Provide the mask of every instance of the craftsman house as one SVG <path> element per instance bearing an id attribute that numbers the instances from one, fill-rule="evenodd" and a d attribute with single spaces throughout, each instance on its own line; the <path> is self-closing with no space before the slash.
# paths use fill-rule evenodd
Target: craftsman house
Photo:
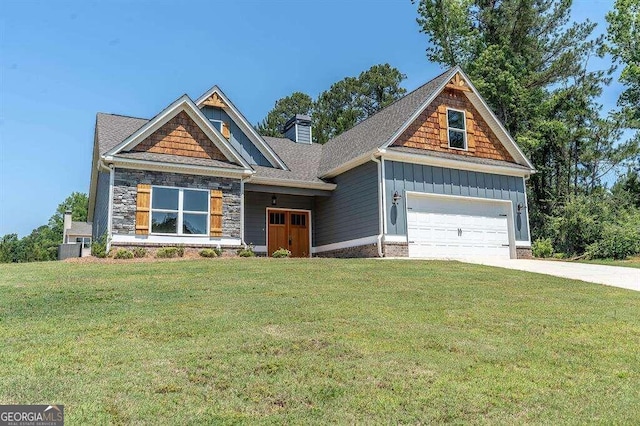
<path id="1" fill-rule="evenodd" d="M 262 137 L 216 85 L 195 101 L 183 95 L 150 120 L 111 114 L 98 113 L 96 121 L 88 214 L 94 240 L 106 235 L 109 246 L 170 246 L 238 248 L 251 244 L 257 253 L 269 254 L 281 247 L 290 249 L 294 256 L 316 256 L 357 257 L 396 256 L 443 258 L 482 256 L 513 258 L 530 254 L 530 236 L 525 184 L 534 168 L 479 95 L 464 72 L 456 66 L 323 145 L 313 144 L 310 117 L 298 114 L 287 121 L 283 138 Z"/>

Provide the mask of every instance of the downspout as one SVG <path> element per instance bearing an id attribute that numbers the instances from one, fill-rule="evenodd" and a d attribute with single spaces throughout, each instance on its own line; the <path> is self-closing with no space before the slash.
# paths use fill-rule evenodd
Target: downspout
<path id="1" fill-rule="evenodd" d="M 245 232 L 244 231 L 244 224 L 245 220 L 244 209 L 244 203 L 245 193 L 244 189 L 245 179 L 250 179 L 252 175 L 245 177 L 246 176 L 241 177 L 240 184 L 240 216 L 241 214 L 240 221 L 240 234 L 241 244 L 246 250 L 247 246 L 244 237 Z"/>
<path id="2" fill-rule="evenodd" d="M 112 226 L 113 208 L 114 182 L 114 178 L 115 174 L 114 171 L 115 169 L 113 164 L 109 164 L 110 177 L 109 178 L 109 193 L 108 216 L 107 236 L 106 247 L 106 252 L 109 253 L 111 245 L 112 235 Z"/>
<path id="3" fill-rule="evenodd" d="M 384 233 L 383 215 L 384 211 L 383 200 L 383 192 L 382 169 L 382 164 L 381 160 L 377 159 L 374 153 L 371 158 L 373 162 L 377 163 L 378 167 L 378 191 L 379 225 L 379 235 L 377 236 L 378 254 L 379 257 L 383 257 L 383 253 L 382 240 Z"/>

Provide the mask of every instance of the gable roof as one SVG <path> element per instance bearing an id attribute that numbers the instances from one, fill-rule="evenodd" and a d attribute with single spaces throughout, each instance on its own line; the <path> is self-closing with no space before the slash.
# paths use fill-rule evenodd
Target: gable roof
<path id="1" fill-rule="evenodd" d="M 129 136 L 146 124 L 149 120 L 145 119 L 113 114 L 102 113 L 98 113 L 96 117 L 96 130 L 99 155 L 103 155 L 125 140 Z"/>
<path id="2" fill-rule="evenodd" d="M 217 129 L 212 126 L 210 122 L 195 104 L 187 95 L 183 95 L 162 111 L 123 140 L 102 154 L 106 157 L 112 157 L 124 151 L 128 151 L 143 141 L 181 112 L 185 112 L 189 117 L 205 134 L 208 138 L 221 152 L 230 162 L 236 163 L 241 165 L 247 169 L 251 169 L 249 165 L 244 159 L 228 142 Z"/>
<path id="3" fill-rule="evenodd" d="M 71 235 L 92 236 L 92 222 L 88 222 L 72 221 L 71 226 L 66 232 L 67 235 Z"/>
<path id="4" fill-rule="evenodd" d="M 320 177 L 331 177 L 363 162 L 379 150 L 388 148 L 434 99 L 442 92 L 450 81 L 458 72 L 468 84 L 469 91 L 464 93 L 478 111 L 501 142 L 517 163 L 506 163 L 515 166 L 523 166 L 527 169 L 533 171 L 534 167 L 522 152 L 503 126 L 481 97 L 477 90 L 459 66 L 450 69 L 364 120 L 352 128 L 329 141 L 323 146 L 323 153 L 318 172 Z M 433 152 L 423 150 L 422 154 L 426 156 L 433 156 Z"/>
<path id="5" fill-rule="evenodd" d="M 215 94 L 219 97 L 226 106 L 225 110 L 238 126 L 272 165 L 277 168 L 287 170 L 287 166 L 269 145 L 228 98 L 216 84 L 214 86 L 197 99 L 195 103 L 199 108 L 211 97 Z"/>
<path id="6" fill-rule="evenodd" d="M 319 170 L 320 177 L 348 162 L 366 154 L 370 154 L 388 141 L 418 108 L 454 75 L 453 69 L 445 72 L 359 123 L 355 126 L 327 142 L 323 148 L 323 154 Z"/>
<path id="7" fill-rule="evenodd" d="M 298 143 L 286 138 L 263 137 L 288 166 L 289 170 L 283 170 L 260 166 L 253 166 L 257 173 L 250 180 L 258 183 L 261 180 L 284 180 L 294 182 L 300 182 L 311 183 L 321 185 L 335 185 L 329 184 L 318 178 L 317 174 L 318 167 L 322 154 L 322 145 L 318 144 L 306 144 Z"/>

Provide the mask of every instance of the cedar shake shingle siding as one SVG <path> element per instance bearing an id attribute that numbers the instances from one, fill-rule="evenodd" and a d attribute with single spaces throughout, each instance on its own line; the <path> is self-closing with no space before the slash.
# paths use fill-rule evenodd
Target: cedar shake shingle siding
<path id="1" fill-rule="evenodd" d="M 471 156 L 515 163 L 515 161 L 494 134 L 471 103 L 462 92 L 445 89 L 420 115 L 403 133 L 392 146 L 397 146 L 457 154 L 463 156 Z M 465 111 L 467 119 L 467 129 L 468 150 L 452 149 L 448 147 L 447 131 L 446 126 L 443 130 L 441 123 L 447 124 L 446 107 Z"/>
<path id="2" fill-rule="evenodd" d="M 135 147 L 132 151 L 146 152 L 200 158 L 205 158 L 226 161 L 227 159 L 185 112 L 181 112 L 173 118 Z"/>

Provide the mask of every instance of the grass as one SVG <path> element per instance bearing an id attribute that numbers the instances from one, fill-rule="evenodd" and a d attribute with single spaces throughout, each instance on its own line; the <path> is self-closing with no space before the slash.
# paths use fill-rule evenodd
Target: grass
<path id="1" fill-rule="evenodd" d="M 599 259 L 585 260 L 579 261 L 582 263 L 598 264 L 612 266 L 619 266 L 635 268 L 640 268 L 640 256 L 636 256 L 625 260 L 603 259 Z"/>
<path id="2" fill-rule="evenodd" d="M 269 423 L 637 423 L 640 419 L 640 293 L 535 274 L 452 262 L 387 261 L 320 259 L 207 259 L 145 263 L 93 264 L 49 263 L 0 266 L 0 404 L 27 403 L 64 403 L 68 424 L 127 423 L 177 424 L 254 422 Z"/>

